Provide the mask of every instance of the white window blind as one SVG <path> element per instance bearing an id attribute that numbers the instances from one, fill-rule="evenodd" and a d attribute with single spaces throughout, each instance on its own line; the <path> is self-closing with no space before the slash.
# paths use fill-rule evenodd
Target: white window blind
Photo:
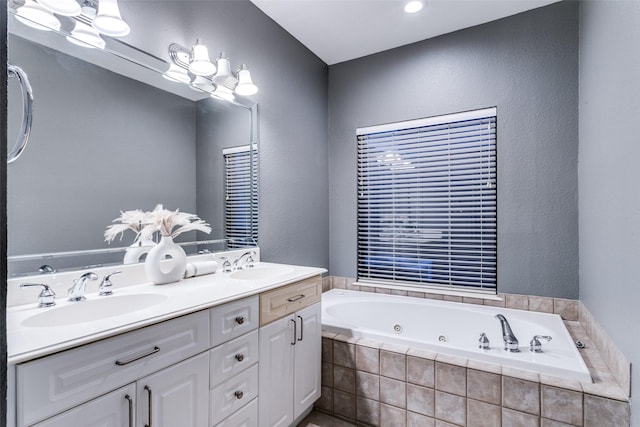
<path id="1" fill-rule="evenodd" d="M 248 145 L 223 150 L 224 162 L 225 192 L 225 226 L 226 238 L 230 240 L 229 244 L 230 248 L 243 246 L 257 243 L 258 235 L 258 161 L 257 148 L 255 144 L 251 150 Z"/>
<path id="2" fill-rule="evenodd" d="M 496 291 L 496 108 L 480 110 L 357 129 L 357 174 L 358 280 L 384 284 L 401 284 L 470 289 L 491 292 Z"/>

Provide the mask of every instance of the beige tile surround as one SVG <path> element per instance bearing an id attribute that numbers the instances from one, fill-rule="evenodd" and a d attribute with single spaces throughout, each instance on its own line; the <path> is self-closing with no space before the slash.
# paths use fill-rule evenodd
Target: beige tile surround
<path id="1" fill-rule="evenodd" d="M 438 299 L 556 313 L 562 316 L 571 335 L 585 344 L 581 352 L 595 383 L 589 384 L 447 355 L 323 332 L 322 377 L 322 397 L 316 404 L 317 409 L 361 425 L 386 426 L 524 426 L 558 427 L 563 426 L 626 426 L 630 424 L 629 384 L 630 380 L 630 364 L 613 344 L 579 301 L 506 294 L 501 301 L 431 295 L 418 292 L 389 291 L 380 289 L 384 293 L 393 293 L 422 298 L 434 297 Z M 324 279 L 323 290 L 338 288 L 376 292 L 375 288 L 355 287 L 352 279 L 329 277 Z M 597 348 L 608 348 L 603 353 Z"/>

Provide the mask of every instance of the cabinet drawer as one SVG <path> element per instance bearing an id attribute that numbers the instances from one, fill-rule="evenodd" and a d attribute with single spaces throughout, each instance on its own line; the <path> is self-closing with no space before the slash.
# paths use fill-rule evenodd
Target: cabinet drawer
<path id="1" fill-rule="evenodd" d="M 209 311 L 202 311 L 193 314 L 174 319 L 19 365 L 17 367 L 17 401 L 19 425 L 29 425 L 61 411 L 89 400 L 144 376 L 209 349 Z"/>
<path id="2" fill-rule="evenodd" d="M 218 306 L 211 309 L 211 346 L 214 347 L 225 342 L 258 328 L 258 296 L 253 296 L 248 298 Z"/>
<path id="3" fill-rule="evenodd" d="M 210 392 L 210 424 L 215 425 L 254 399 L 258 394 L 258 366 L 257 364 L 242 372 L 223 383 L 213 388 Z"/>
<path id="4" fill-rule="evenodd" d="M 258 423 L 258 399 L 256 398 L 244 407 L 220 423 L 214 427 L 257 427 Z"/>
<path id="5" fill-rule="evenodd" d="M 322 292 L 322 279 L 320 275 L 265 292 L 260 294 L 260 325 L 264 325 L 294 312 L 300 309 L 320 301 Z"/>
<path id="6" fill-rule="evenodd" d="M 210 351 L 210 387 L 212 388 L 251 366 L 258 362 L 258 330 L 256 330 L 219 346 Z"/>
<path id="7" fill-rule="evenodd" d="M 136 394 L 135 384 L 131 384 L 126 386 L 58 415 L 37 424 L 33 427 L 54 427 L 89 426 L 119 427 L 132 425 L 129 420 L 135 420 L 135 406 L 134 401 Z"/>

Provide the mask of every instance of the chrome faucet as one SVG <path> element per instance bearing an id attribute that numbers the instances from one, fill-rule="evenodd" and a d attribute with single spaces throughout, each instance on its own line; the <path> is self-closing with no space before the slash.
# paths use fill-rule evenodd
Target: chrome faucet
<path id="1" fill-rule="evenodd" d="M 497 314 L 495 317 L 501 322 L 502 332 L 504 343 L 504 349 L 510 352 L 519 352 L 519 341 L 513 333 L 509 324 L 506 318 L 501 314 Z"/>
<path id="2" fill-rule="evenodd" d="M 112 295 L 113 293 L 113 285 L 110 279 L 113 275 L 121 274 L 123 272 L 120 270 L 113 272 L 104 276 L 100 284 L 99 285 L 99 295 L 101 296 L 105 296 Z"/>
<path id="3" fill-rule="evenodd" d="M 254 267 L 254 261 L 253 256 L 255 256 L 257 252 L 253 251 L 248 251 L 242 254 L 239 258 L 234 261 L 233 266 L 233 270 L 241 270 L 244 268 L 250 268 Z"/>
<path id="4" fill-rule="evenodd" d="M 81 301 L 85 299 L 84 295 L 86 287 L 87 280 L 97 280 L 98 276 L 92 272 L 88 272 L 81 275 L 79 279 L 74 280 L 72 287 L 69 290 L 69 301 Z"/>
<path id="5" fill-rule="evenodd" d="M 38 303 L 39 301 L 38 307 L 42 308 L 45 307 L 51 307 L 56 305 L 55 300 L 55 293 L 49 286 L 45 284 L 35 283 L 23 283 L 19 286 L 24 287 L 35 287 L 39 286 L 43 288 L 38 296 Z"/>

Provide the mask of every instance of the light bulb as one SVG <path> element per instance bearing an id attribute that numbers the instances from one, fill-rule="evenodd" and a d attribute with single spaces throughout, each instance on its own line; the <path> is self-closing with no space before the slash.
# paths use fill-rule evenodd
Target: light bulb
<path id="1" fill-rule="evenodd" d="M 194 74 L 198 76 L 206 76 L 213 75 L 216 71 L 216 66 L 210 61 L 207 47 L 198 39 L 192 49 L 191 61 L 189 65 L 189 71 Z"/>
<path id="2" fill-rule="evenodd" d="M 81 11 L 81 7 L 79 3 L 75 0 L 38 0 L 39 4 L 54 13 L 65 16 L 75 16 L 80 15 Z"/>
<path id="3" fill-rule="evenodd" d="M 168 70 L 163 74 L 163 77 L 170 80 L 177 82 L 190 84 L 191 80 L 187 72 L 187 70 L 175 64 L 171 63 Z"/>
<path id="4" fill-rule="evenodd" d="M 230 62 L 223 51 L 216 61 L 218 70 L 216 74 L 212 78 L 213 82 L 217 85 L 221 85 L 229 87 L 234 87 L 237 81 L 235 77 L 232 75 L 231 70 Z"/>
<path id="5" fill-rule="evenodd" d="M 244 64 L 243 64 L 238 72 L 238 83 L 235 89 L 235 93 L 242 96 L 249 96 L 253 95 L 258 92 L 258 88 L 252 81 L 251 77 L 250 72 Z"/>
<path id="6" fill-rule="evenodd" d="M 68 41 L 82 47 L 92 48 L 96 47 L 102 49 L 105 47 L 105 42 L 97 31 L 92 27 L 80 21 L 76 21 L 73 31 L 66 37 Z M 82 7 L 82 14 L 91 20 L 95 17 L 96 11 L 91 7 Z"/>
<path id="7" fill-rule="evenodd" d="M 130 31 L 130 27 L 121 17 L 118 5 L 117 0 L 100 0 L 98 3 L 98 13 L 92 24 L 95 29 L 104 34 L 109 36 L 118 37 L 126 36 Z"/>
<path id="8" fill-rule="evenodd" d="M 406 13 L 415 13 L 419 11 L 423 8 L 423 2 L 419 0 L 411 0 L 406 3 L 404 9 Z"/>
<path id="9" fill-rule="evenodd" d="M 16 12 L 16 19 L 26 25 L 35 29 L 47 31 L 59 31 L 61 27 L 60 21 L 47 9 L 34 2 L 33 0 L 26 0 L 23 6 L 19 7 Z"/>

